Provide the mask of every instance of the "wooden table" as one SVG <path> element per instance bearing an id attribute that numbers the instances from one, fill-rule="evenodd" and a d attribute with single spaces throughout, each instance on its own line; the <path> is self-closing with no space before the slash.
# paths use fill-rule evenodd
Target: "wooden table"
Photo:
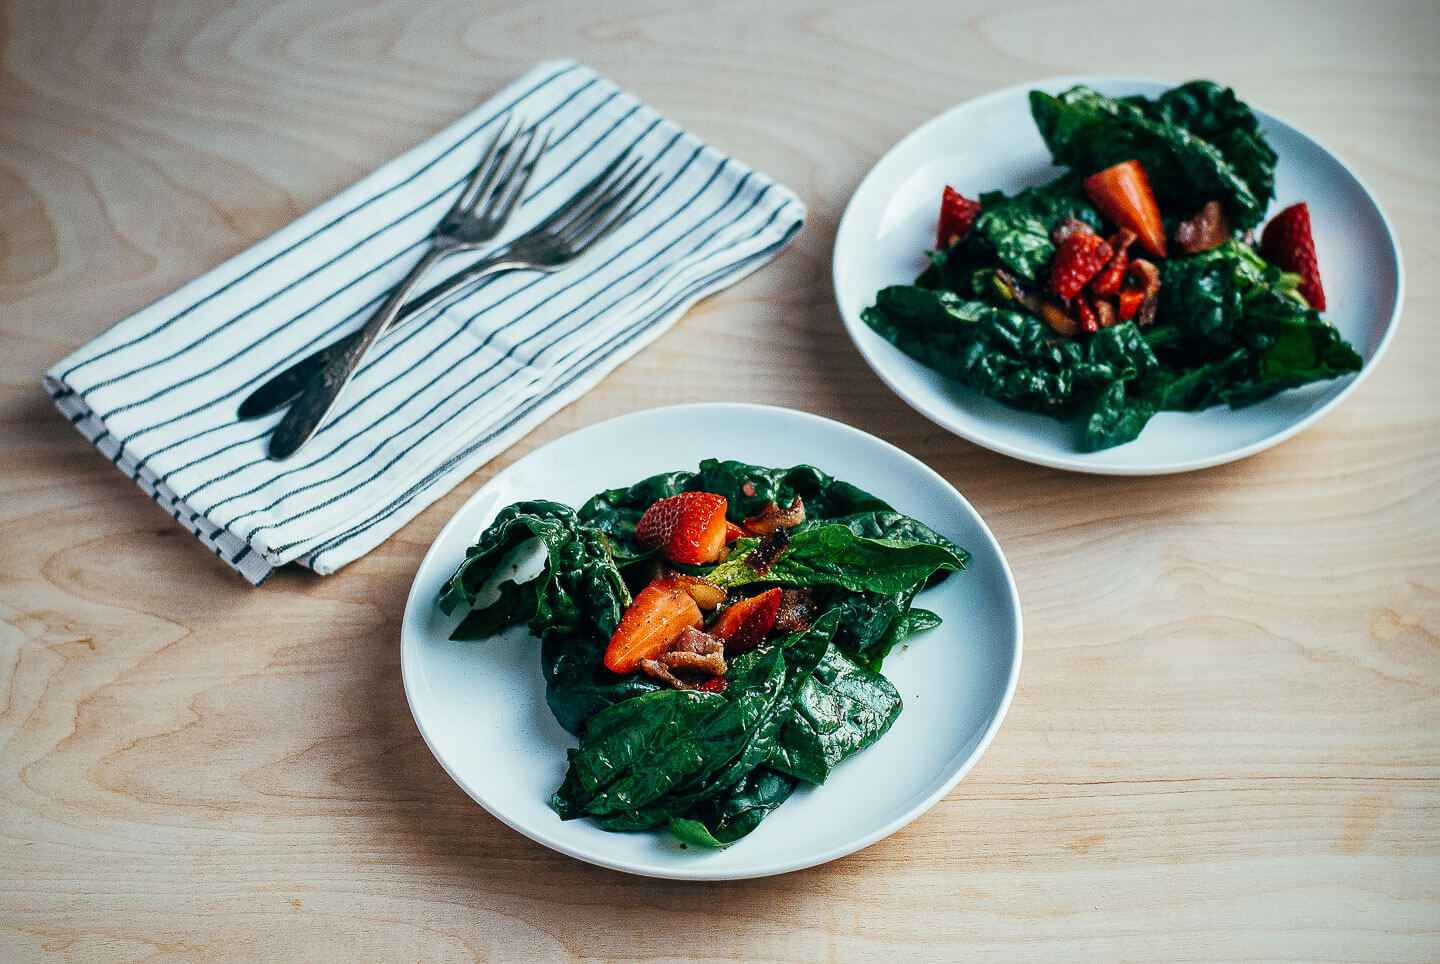
<path id="1" fill-rule="evenodd" d="M 1440 345 L 1430 304 L 1439 294 L 1440 21 L 1433 3 L 970 3 L 527 4 L 236 0 L 8 0 L 0 19 L 0 322 L 3 326 L 0 697 L 0 959 L 627 959 L 848 960 L 1280 958 L 1437 959 L 1440 943 Z M 1021 681 L 1004 728 L 972 773 L 934 809 L 890 838 L 827 866 L 750 882 L 676 885 L 595 868 L 547 850 L 500 824 L 452 783 L 417 735 L 401 688 L 396 637 L 405 595 L 424 550 L 465 497 L 514 459 L 576 428 L 651 405 L 702 400 L 760 400 L 819 412 L 890 439 L 944 473 L 987 518 L 1016 571 L 1028 633 Z M 692 310 L 672 331 L 356 563 L 329 578 L 289 570 L 254 590 L 197 545 L 58 416 L 38 384 L 43 370 L 115 321 L 235 254 L 451 120 L 542 58 L 578 57 L 721 147 L 796 189 L 811 206 L 806 230 L 772 265 Z M 1319 136 L 1369 181 L 1399 231 L 1409 277 L 1404 321 L 1387 357 L 1347 403 L 1293 441 L 1234 464 L 1178 476 L 1126 479 L 1065 474 L 1004 458 L 949 435 L 910 410 L 873 375 L 842 332 L 828 273 L 837 219 L 861 176 L 903 133 L 944 108 L 1001 85 L 1080 71 L 1215 77 Z"/>

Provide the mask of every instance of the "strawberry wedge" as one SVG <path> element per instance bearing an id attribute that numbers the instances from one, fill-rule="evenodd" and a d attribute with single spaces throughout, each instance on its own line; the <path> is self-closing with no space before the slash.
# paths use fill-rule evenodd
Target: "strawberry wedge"
<path id="1" fill-rule="evenodd" d="M 1326 310 L 1326 299 L 1321 281 L 1311 226 L 1310 213 L 1306 202 L 1299 202 L 1279 212 L 1266 226 L 1261 235 L 1260 252 L 1270 262 L 1285 271 L 1297 274 L 1302 278 L 1299 290 L 1311 307 L 1318 311 Z"/>
<path id="2" fill-rule="evenodd" d="M 1147 173 L 1138 160 L 1129 160 L 1101 171 L 1085 179 L 1083 185 L 1086 194 L 1105 217 L 1118 226 L 1135 232 L 1142 247 L 1152 255 L 1164 257 L 1167 250 L 1164 226 Z"/>
<path id="3" fill-rule="evenodd" d="M 727 534 L 726 499 L 716 493 L 688 492 L 658 501 L 649 507 L 637 524 L 636 541 L 648 548 L 661 547 L 666 558 L 675 563 L 698 565 L 715 561 L 725 547 Z"/>
<path id="4" fill-rule="evenodd" d="M 607 669 L 622 675 L 634 671 L 642 659 L 654 658 L 665 651 L 689 627 L 699 628 L 703 621 L 700 609 L 689 593 L 681 585 L 669 580 L 656 580 L 644 588 L 625 611 L 607 647 L 603 662 Z"/>
<path id="5" fill-rule="evenodd" d="M 754 597 L 737 601 L 722 612 L 710 629 L 710 634 L 726 641 L 726 655 L 732 656 L 752 649 L 764 640 L 775 624 L 782 598 L 782 589 L 773 588 Z"/>

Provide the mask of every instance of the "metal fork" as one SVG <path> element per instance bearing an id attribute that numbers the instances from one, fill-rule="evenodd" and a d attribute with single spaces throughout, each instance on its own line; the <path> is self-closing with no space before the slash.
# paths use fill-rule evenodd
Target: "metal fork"
<path id="1" fill-rule="evenodd" d="M 660 176 L 658 172 L 647 176 L 641 160 L 621 155 L 560 208 L 523 235 L 424 293 L 400 313 L 400 320 L 407 319 L 457 291 L 498 273 L 516 270 L 552 272 L 575 260 L 624 223 L 637 204 L 649 193 Z M 365 340 L 368 326 L 324 348 L 271 379 L 242 403 L 242 412 L 252 417 L 277 409 L 294 397 L 295 402 L 277 427 L 268 449 L 271 459 L 283 459 L 294 453 L 318 428 L 374 339 Z"/>
<path id="2" fill-rule="evenodd" d="M 525 188 L 550 140 L 548 130 L 536 146 L 537 128 L 511 133 L 513 118 L 507 117 L 466 181 L 455 202 L 432 231 L 426 251 L 390 293 L 348 346 L 346 354 L 354 357 L 348 371 L 334 370 L 340 381 L 326 390 L 338 396 L 363 357 L 399 314 L 407 296 L 436 262 L 450 255 L 479 248 L 496 237 L 522 199 Z M 308 439 L 314 427 L 297 436 L 293 430 L 301 424 L 287 418 L 271 440 L 270 458 L 286 458 Z M 322 375 L 333 370 L 328 365 Z"/>

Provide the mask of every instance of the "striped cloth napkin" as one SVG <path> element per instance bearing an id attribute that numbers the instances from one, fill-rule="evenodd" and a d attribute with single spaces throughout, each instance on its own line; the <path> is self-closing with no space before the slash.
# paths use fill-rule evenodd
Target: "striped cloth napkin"
<path id="1" fill-rule="evenodd" d="M 719 152 L 587 68 L 572 62 L 545 62 L 474 112 L 245 252 L 115 326 L 52 368 L 44 380 L 58 407 L 97 448 L 214 552 L 257 585 L 276 567 L 295 560 L 325 575 L 365 553 L 474 471 L 666 330 L 695 301 L 752 271 L 773 256 L 798 230 L 806 209 L 792 192 Z M 662 177 L 625 225 L 571 266 L 553 274 L 510 272 L 417 316 L 381 340 L 317 435 L 288 462 L 267 461 L 264 444 L 279 414 L 252 422 L 237 422 L 236 407 L 259 384 L 313 350 L 360 326 L 411 266 L 508 111 L 551 130 L 550 145 L 500 242 L 527 229 L 557 208 L 611 161 L 627 151 L 642 155 Z M 466 265 L 466 257 L 443 260 L 427 285 Z"/>

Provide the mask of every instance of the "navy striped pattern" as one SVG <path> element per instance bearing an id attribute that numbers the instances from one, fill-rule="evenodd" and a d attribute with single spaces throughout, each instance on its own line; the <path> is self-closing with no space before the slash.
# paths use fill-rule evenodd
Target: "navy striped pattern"
<path id="1" fill-rule="evenodd" d="M 257 585 L 276 567 L 295 560 L 325 574 L 364 554 L 427 506 L 666 330 L 691 304 L 768 261 L 797 231 L 806 212 L 792 192 L 720 153 L 586 68 L 569 61 L 541 64 L 484 106 L 261 243 L 115 326 L 52 369 L 44 380 L 58 407 L 96 447 L 210 549 Z M 645 157 L 660 175 L 657 188 L 622 228 L 572 266 L 555 274 L 511 273 L 448 299 L 382 339 L 326 424 L 297 456 L 281 464 L 264 458 L 265 441 L 279 414 L 250 424 L 236 421 L 236 406 L 256 385 L 316 348 L 360 326 L 422 252 L 428 235 L 507 111 L 551 130 L 551 145 L 503 238 L 520 233 L 554 210 L 600 169 L 627 150 Z M 460 270 L 465 258 L 443 261 L 439 273 Z"/>

